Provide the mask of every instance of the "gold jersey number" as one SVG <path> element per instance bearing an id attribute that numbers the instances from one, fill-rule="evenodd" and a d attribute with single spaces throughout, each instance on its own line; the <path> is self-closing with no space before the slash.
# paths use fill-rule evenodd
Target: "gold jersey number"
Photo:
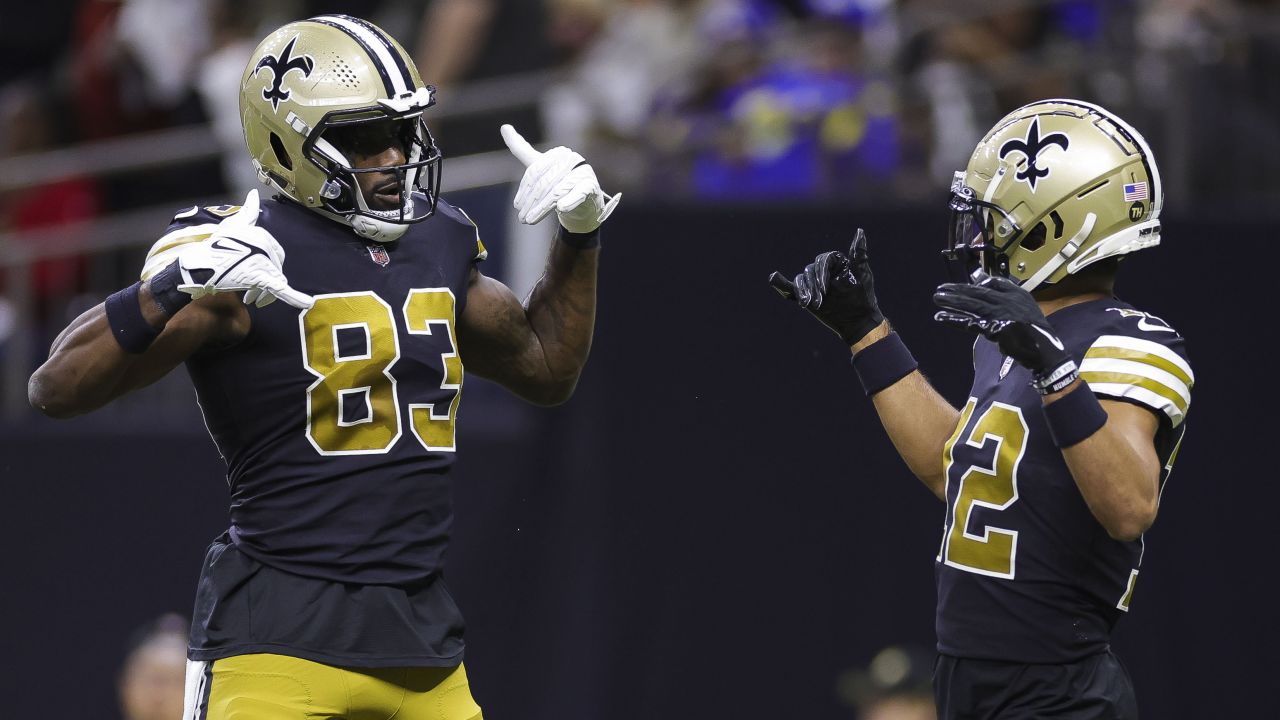
<path id="1" fill-rule="evenodd" d="M 397 384 L 392 369 L 400 356 L 400 343 L 392 307 L 371 291 L 316 296 L 314 305 L 299 315 L 304 365 L 316 378 L 306 393 L 307 417 L 306 437 L 321 455 L 378 454 L 388 452 L 402 435 Z M 455 329 L 456 298 L 449 288 L 411 289 L 402 310 L 409 334 L 445 335 L 449 350 L 441 355 L 444 368 L 441 389 L 453 391 L 452 399 L 442 408 L 439 403 L 408 403 L 408 414 L 413 434 L 428 451 L 455 451 L 455 423 L 464 371 L 458 354 Z"/>
<path id="2" fill-rule="evenodd" d="M 1028 428 L 1020 408 L 1002 403 L 993 403 L 979 418 L 963 442 L 979 450 L 994 442 L 992 466 L 971 465 L 960 474 L 958 491 L 950 513 L 950 525 L 945 528 L 940 560 L 953 567 L 974 573 L 1010 579 L 1014 577 L 1018 532 L 990 525 L 983 526 L 980 535 L 970 534 L 970 516 L 975 507 L 999 511 L 1007 509 L 1018 500 L 1017 471 L 1025 450 Z M 944 446 L 944 460 L 946 476 L 950 482 L 956 444 L 960 441 L 975 409 L 976 400 L 971 398 L 963 410 L 955 432 Z"/>

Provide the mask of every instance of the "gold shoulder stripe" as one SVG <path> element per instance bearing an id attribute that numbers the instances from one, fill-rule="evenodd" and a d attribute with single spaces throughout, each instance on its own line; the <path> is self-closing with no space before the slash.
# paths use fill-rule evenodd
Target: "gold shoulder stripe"
<path id="1" fill-rule="evenodd" d="M 1179 368 L 1186 377 L 1194 381 L 1194 372 L 1186 360 L 1169 347 L 1156 342 L 1140 338 L 1121 335 L 1108 335 L 1099 337 L 1092 345 L 1090 349 L 1099 349 L 1103 348 L 1129 350 L 1145 353 L 1159 357 Z"/>
<path id="2" fill-rule="evenodd" d="M 156 272 L 171 262 L 176 257 L 179 248 L 187 244 L 201 242 L 209 238 L 218 225 L 212 224 L 204 224 L 175 229 L 155 242 L 146 255 L 141 276 L 141 280 L 147 280 Z"/>
<path id="3" fill-rule="evenodd" d="M 1189 403 L 1173 389 L 1162 383 L 1146 377 L 1129 373 L 1093 371 L 1087 371 L 1080 374 L 1081 378 L 1088 384 L 1110 384 L 1127 385 L 1142 388 L 1167 400 L 1175 406 L 1180 414 L 1185 414 Z"/>
<path id="4" fill-rule="evenodd" d="M 1178 378 L 1190 389 L 1194 386 L 1194 379 L 1180 367 L 1160 356 L 1138 350 L 1115 347 L 1095 347 L 1089 349 L 1085 355 L 1085 359 L 1097 358 L 1128 360 L 1142 363 L 1156 367 Z"/>
<path id="5" fill-rule="evenodd" d="M 212 233 L 206 232 L 182 235 L 172 234 L 163 238 L 154 245 L 148 253 L 146 257 L 150 258 L 179 246 L 190 243 L 203 241 L 210 237 Z"/>

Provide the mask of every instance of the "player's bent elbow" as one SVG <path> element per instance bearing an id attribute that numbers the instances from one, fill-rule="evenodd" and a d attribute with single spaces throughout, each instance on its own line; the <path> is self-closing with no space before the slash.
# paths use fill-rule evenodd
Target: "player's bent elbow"
<path id="1" fill-rule="evenodd" d="M 1154 500 L 1149 503 L 1144 503 L 1103 525 L 1112 539 L 1123 542 L 1130 542 L 1139 539 L 1153 524 L 1157 513 L 1158 505 L 1158 500 Z"/>
<path id="2" fill-rule="evenodd" d="M 32 408 L 51 418 L 58 419 L 69 419 L 91 411 L 101 404 L 93 404 L 86 399 L 78 396 L 73 390 L 70 382 L 60 380 L 46 367 L 42 367 L 33 374 L 28 383 L 28 401 Z"/>
<path id="3" fill-rule="evenodd" d="M 917 477 L 934 496 L 945 502 L 946 500 L 946 478 L 945 474 L 930 474 L 915 472 Z"/>
<path id="4" fill-rule="evenodd" d="M 548 383 L 530 391 L 521 394 L 525 400 L 541 407 L 552 407 L 560 405 L 568 401 L 572 396 L 576 388 L 576 378 L 569 382 Z"/>
<path id="5" fill-rule="evenodd" d="M 63 419 L 73 417 L 81 412 L 64 393 L 59 393 L 57 384 L 51 381 L 41 369 L 33 374 L 28 383 L 28 399 L 30 406 L 50 418 Z"/>

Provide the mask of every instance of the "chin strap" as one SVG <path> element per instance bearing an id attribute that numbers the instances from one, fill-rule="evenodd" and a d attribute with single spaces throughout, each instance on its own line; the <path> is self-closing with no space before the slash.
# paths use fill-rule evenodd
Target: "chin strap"
<path id="1" fill-rule="evenodd" d="M 1097 216 L 1093 213 L 1088 213 L 1080 229 L 1058 252 L 1055 256 L 1048 261 L 1034 274 L 1020 285 L 1026 291 L 1032 291 L 1055 273 L 1064 264 L 1073 257 L 1091 233 L 1097 221 Z"/>
<path id="2" fill-rule="evenodd" d="M 1160 223 L 1158 219 L 1149 220 L 1113 234 L 1092 246 L 1083 254 L 1076 256 L 1077 249 L 1086 240 L 1096 221 L 1096 215 L 1090 213 L 1080 231 L 1051 259 L 1036 273 L 1020 286 L 1029 291 L 1040 286 L 1064 264 L 1070 261 L 1067 267 L 1068 274 L 1074 274 L 1085 267 L 1101 260 L 1155 246 L 1160 243 Z"/>

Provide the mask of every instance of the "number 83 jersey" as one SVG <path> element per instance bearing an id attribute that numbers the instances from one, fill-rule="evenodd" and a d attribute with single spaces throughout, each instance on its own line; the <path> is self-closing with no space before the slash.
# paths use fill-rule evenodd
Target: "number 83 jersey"
<path id="1" fill-rule="evenodd" d="M 936 567 L 938 602 L 936 625 L 939 652 L 953 656 L 1027 663 L 1069 663 L 1107 649 L 1111 628 L 1132 602 L 1143 552 L 1143 539 L 1125 543 L 1111 538 L 1089 510 L 1047 426 L 1040 397 L 1029 385 L 1030 373 L 1002 354 L 994 343 L 980 338 L 974 348 L 975 382 L 956 429 L 944 449 L 947 512 Z M 1159 480 L 1161 492 L 1183 436 L 1194 378 L 1181 336 L 1164 322 L 1113 298 L 1076 304 L 1053 313 L 1048 319 L 1080 366 L 1082 379 L 1100 399 L 1130 402 L 1154 412 L 1160 421 L 1155 443 L 1162 468 Z"/>
<path id="2" fill-rule="evenodd" d="M 233 347 L 200 351 L 186 362 L 209 430 L 227 464 L 231 499 L 231 537 L 239 550 L 259 562 L 291 573 L 345 583 L 403 585 L 424 581 L 438 573 L 453 518 L 447 474 L 455 456 L 455 423 L 464 375 L 455 335 L 473 265 L 487 254 L 469 217 L 442 200 L 434 216 L 413 226 L 396 244 L 370 244 L 346 228 L 285 200 L 264 201 L 258 224 L 271 232 L 286 252 L 284 271 L 293 288 L 315 296 L 315 306 L 301 312 L 280 301 L 263 308 L 248 307 L 252 323 L 247 336 Z M 224 206 L 181 212 L 152 254 L 176 243 L 204 239 L 202 232 L 239 209 Z"/>

